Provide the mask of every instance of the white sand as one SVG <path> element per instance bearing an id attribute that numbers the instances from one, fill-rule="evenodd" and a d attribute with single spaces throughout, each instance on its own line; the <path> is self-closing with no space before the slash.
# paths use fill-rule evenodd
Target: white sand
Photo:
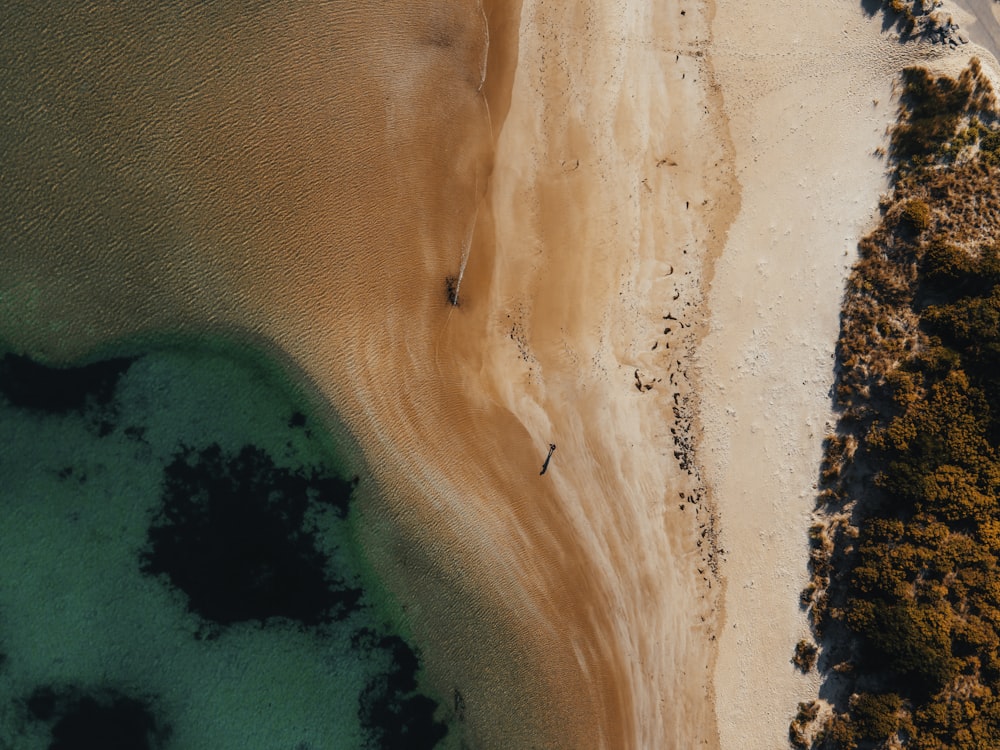
<path id="1" fill-rule="evenodd" d="M 833 422 L 830 393 L 843 283 L 856 256 L 857 241 L 875 223 L 877 198 L 886 189 L 886 162 L 873 156 L 896 112 L 891 86 L 899 70 L 922 56 L 943 54 L 944 48 L 904 46 L 881 32 L 882 18 L 866 19 L 856 4 L 829 0 L 805 5 L 767 0 L 753 5 L 722 4 L 713 25 L 713 56 L 730 122 L 742 195 L 741 211 L 731 228 L 708 300 L 710 330 L 697 355 L 704 432 L 699 455 L 721 517 L 726 586 L 725 610 L 715 674 L 716 704 L 721 747 L 746 750 L 784 747 L 797 703 L 817 697 L 818 677 L 801 675 L 790 662 L 796 642 L 811 634 L 797 598 L 807 582 L 808 537 L 824 436 Z"/>

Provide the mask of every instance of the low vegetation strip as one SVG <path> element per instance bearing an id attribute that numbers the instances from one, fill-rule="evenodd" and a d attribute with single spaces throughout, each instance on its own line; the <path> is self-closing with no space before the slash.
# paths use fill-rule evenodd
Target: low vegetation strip
<path id="1" fill-rule="evenodd" d="M 849 279 L 843 307 L 835 399 L 840 415 L 836 433 L 828 437 L 820 479 L 820 521 L 812 529 L 811 583 L 803 593 L 820 647 L 817 665 L 825 677 L 820 701 L 802 705 L 789 730 L 792 744 L 801 748 L 852 750 L 856 748 L 973 749 L 1000 747 L 1000 131 L 994 94 L 976 59 L 957 79 L 935 76 L 921 67 L 904 70 L 899 120 L 892 131 L 889 156 L 894 167 L 892 192 L 883 200 L 881 225 L 860 243 L 860 258 Z M 808 644 L 800 644 L 796 656 L 801 668 L 812 667 Z"/>

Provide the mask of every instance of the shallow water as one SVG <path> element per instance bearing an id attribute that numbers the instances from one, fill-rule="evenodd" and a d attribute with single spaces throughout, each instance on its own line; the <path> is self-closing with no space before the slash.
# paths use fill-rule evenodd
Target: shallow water
<path id="1" fill-rule="evenodd" d="M 484 63 L 485 27 L 481 12 L 474 3 L 422 0 L 392 6 L 368 2 L 308 4 L 174 3 L 139 9 L 98 2 L 9 5 L 0 11 L 5 36 L 0 47 L 0 190 L 4 197 L 0 211 L 0 327 L 5 338 L 51 356 L 72 356 L 117 335 L 170 326 L 231 322 L 246 326 L 245 308 L 279 298 L 297 280 L 327 269 L 357 285 L 337 292 L 359 298 L 374 285 L 363 277 L 382 263 L 387 249 L 430 239 L 465 206 L 454 204 L 454 182 L 446 177 L 469 164 L 462 150 L 470 112 L 482 114 L 475 96 Z"/>
<path id="2" fill-rule="evenodd" d="M 399 573 L 389 584 L 406 599 L 422 647 L 434 656 L 437 689 L 452 705 L 460 687 L 469 705 L 468 726 L 483 747 L 508 741 L 512 726 L 533 737 L 530 714 L 550 714 L 547 699 L 518 690 L 518 672 L 535 668 L 502 621 L 480 602 L 462 567 L 435 545 L 439 529 L 427 529 L 410 514 L 424 502 L 422 492 L 386 481 L 386 456 L 409 456 L 411 443 L 397 446 L 376 431 L 418 420 L 440 373 L 428 358 L 442 318 L 445 277 L 458 272 L 478 200 L 486 188 L 491 122 L 482 87 L 487 50 L 484 11 L 477 2 L 428 0 L 394 4 L 364 1 L 311 4 L 177 3 L 140 9 L 99 2 L 34 4 L 0 9 L 0 160 L 0 337 L 16 351 L 49 363 L 69 363 L 124 341 L 181 334 L 249 340 L 293 369 L 325 428 L 340 416 L 362 445 L 379 485 L 358 487 L 364 512 L 347 519 L 380 575 Z M 201 428 L 219 415 L 220 404 L 203 400 L 187 409 L 169 408 L 158 419 L 163 434 Z M 170 388 L 162 383 L 148 396 L 165 406 Z M 408 386 L 390 394 L 385 386 L 405 377 Z M 486 682 L 493 698 L 473 695 Z"/>
<path id="3" fill-rule="evenodd" d="M 0 490 L 0 649 L 4 654 L 0 695 L 0 737 L 6 746 L 46 748 L 53 737 L 94 745 L 95 733 L 146 721 L 150 726 L 128 747 L 255 748 L 430 747 L 448 728 L 433 717 L 454 718 L 453 712 L 413 690 L 415 654 L 395 630 L 403 622 L 400 609 L 375 580 L 360 554 L 348 520 L 357 458 L 337 451 L 324 429 L 268 367 L 254 366 L 248 354 L 202 345 L 148 351 L 112 361 L 112 366 L 54 372 L 9 355 L 0 360 Z M 66 381 L 78 383 L 80 398 L 66 400 Z M 405 723 L 411 730 L 404 741 L 398 731 Z"/>

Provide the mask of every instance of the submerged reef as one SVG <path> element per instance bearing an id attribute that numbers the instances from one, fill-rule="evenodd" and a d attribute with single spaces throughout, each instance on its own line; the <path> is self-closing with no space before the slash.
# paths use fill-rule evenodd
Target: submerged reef
<path id="1" fill-rule="evenodd" d="M 169 727 L 158 721 L 151 701 L 123 695 L 115 691 L 86 692 L 74 687 L 56 688 L 52 686 L 43 686 L 34 690 L 24 703 L 31 721 L 49 726 L 51 734 L 50 750 L 155 750 L 166 747 L 170 736 Z"/>
<path id="2" fill-rule="evenodd" d="M 143 572 L 164 575 L 186 594 L 191 610 L 213 623 L 228 625 L 238 622 L 283 617 L 310 626 L 345 617 L 356 609 L 363 592 L 328 573 L 329 558 L 318 546 L 315 528 L 308 528 L 307 514 L 329 506 L 341 520 L 346 516 L 353 484 L 313 469 L 309 474 L 278 467 L 266 452 L 249 444 L 233 455 L 225 454 L 217 443 L 200 450 L 185 449 L 175 456 L 164 471 L 164 493 L 160 512 L 149 532 L 150 548 L 143 553 Z"/>
<path id="3" fill-rule="evenodd" d="M 89 406 L 107 406 L 112 399 L 119 380 L 126 373 L 135 358 L 117 357 L 75 367 L 51 367 L 37 362 L 26 356 L 8 353 L 0 359 L 0 393 L 13 406 L 54 414 L 65 414 L 71 412 L 81 412 Z"/>

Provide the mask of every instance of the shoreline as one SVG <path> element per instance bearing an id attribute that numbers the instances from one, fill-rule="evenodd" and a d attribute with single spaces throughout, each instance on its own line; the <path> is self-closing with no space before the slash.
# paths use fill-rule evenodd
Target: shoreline
<path id="1" fill-rule="evenodd" d="M 703 573 L 707 506 L 690 463 L 690 352 L 699 328 L 707 248 L 720 240 L 716 209 L 732 194 L 726 176 L 731 160 L 707 58 L 711 5 L 582 2 L 461 5 L 417 0 L 388 12 L 372 1 L 345 11 L 285 8 L 247 22 L 207 10 L 174 19 L 141 12 L 97 17 L 55 16 L 71 45 L 30 42 L 53 22 L 44 8 L 25 15 L 11 40 L 26 47 L 4 79 L 32 105 L 11 111 L 12 132 L 38 138 L 19 150 L 16 198 L 3 218 L 12 240 L 0 302 L 12 315 L 0 335 L 50 362 L 153 331 L 221 330 L 252 339 L 293 368 L 343 425 L 371 470 L 358 502 L 372 564 L 400 600 L 438 696 L 462 695 L 465 720 L 450 742 L 486 747 L 718 747 L 711 696 L 713 610 L 719 591 Z M 447 279 L 465 267 L 457 308 L 448 304 Z M 559 445 L 545 477 L 537 475 L 549 443 Z M 70 154 L 63 131 L 88 148 Z M 107 176 L 96 188 L 79 176 L 93 172 Z M 148 45 L 154 28 L 170 43 Z"/>
<path id="2" fill-rule="evenodd" d="M 517 87 L 499 145 L 490 216 L 499 243 L 489 276 L 478 283 L 471 263 L 473 296 L 489 295 L 483 309 L 470 301 L 471 312 L 484 315 L 496 343 L 484 346 L 481 371 L 497 377 L 491 397 L 517 415 L 538 445 L 559 444 L 549 476 L 558 493 L 549 500 L 565 509 L 561 545 L 602 562 L 596 579 L 609 588 L 589 600 L 614 602 L 590 638 L 606 653 L 620 695 L 631 695 L 605 744 L 610 747 L 717 746 L 713 717 L 705 711 L 711 688 L 708 671 L 713 592 L 697 570 L 705 567 L 699 531 L 706 523 L 697 480 L 674 450 L 671 432 L 686 420 L 673 411 L 690 397 L 684 366 L 693 340 L 705 259 L 702 202 L 725 198 L 715 165 L 726 162 L 725 145 L 716 135 L 715 111 L 705 116 L 707 19 L 676 2 L 654 12 L 632 5 L 619 12 L 597 7 L 554 8 L 525 3 Z M 593 91 L 594 80 L 602 80 L 609 90 Z M 544 282 L 550 275 L 559 278 L 558 288 Z"/>
<path id="3" fill-rule="evenodd" d="M 300 9 L 241 26 L 221 17 L 185 18 L 172 47 L 191 52 L 181 73 L 139 44 L 108 51 L 99 39 L 124 37 L 148 16 L 97 19 L 80 34 L 79 67 L 62 69 L 69 52 L 44 43 L 31 52 L 59 74 L 37 86 L 53 114 L 102 104 L 74 98 L 88 76 L 134 105 L 99 123 L 132 139 L 108 145 L 79 118 L 52 123 L 100 144 L 83 154 L 109 181 L 90 193 L 55 140 L 41 169 L 24 170 L 24 204 L 8 210 L 15 241 L 1 302 L 28 321 L 17 335 L 48 356 L 148 330 L 237 329 L 276 352 L 344 424 L 373 473 L 363 487 L 366 547 L 405 608 L 439 697 L 461 694 L 464 718 L 452 746 L 773 748 L 783 742 L 796 700 L 816 687 L 790 667 L 793 644 L 807 633 L 797 594 L 808 579 L 808 528 L 825 427 L 839 296 L 858 239 L 878 200 L 881 165 L 871 156 L 893 111 L 891 77 L 913 53 L 876 31 L 881 22 L 833 0 L 790 10 L 775 0 L 750 8 L 712 3 L 488 2 L 482 6 L 419 0 L 388 13 L 375 3 L 341 15 Z M 52 236 L 25 220 L 33 200 L 56 222 Z M 217 28 L 239 31 L 231 46 L 191 32 Z M 27 108 L 10 120 L 42 138 Z M 456 306 L 449 305 L 447 278 L 461 276 Z M 558 446 L 545 476 L 537 474 L 549 443 Z M 105 205 L 129 208 L 124 229 Z M 7 77 L 32 82 L 35 72 L 17 68 Z"/>

